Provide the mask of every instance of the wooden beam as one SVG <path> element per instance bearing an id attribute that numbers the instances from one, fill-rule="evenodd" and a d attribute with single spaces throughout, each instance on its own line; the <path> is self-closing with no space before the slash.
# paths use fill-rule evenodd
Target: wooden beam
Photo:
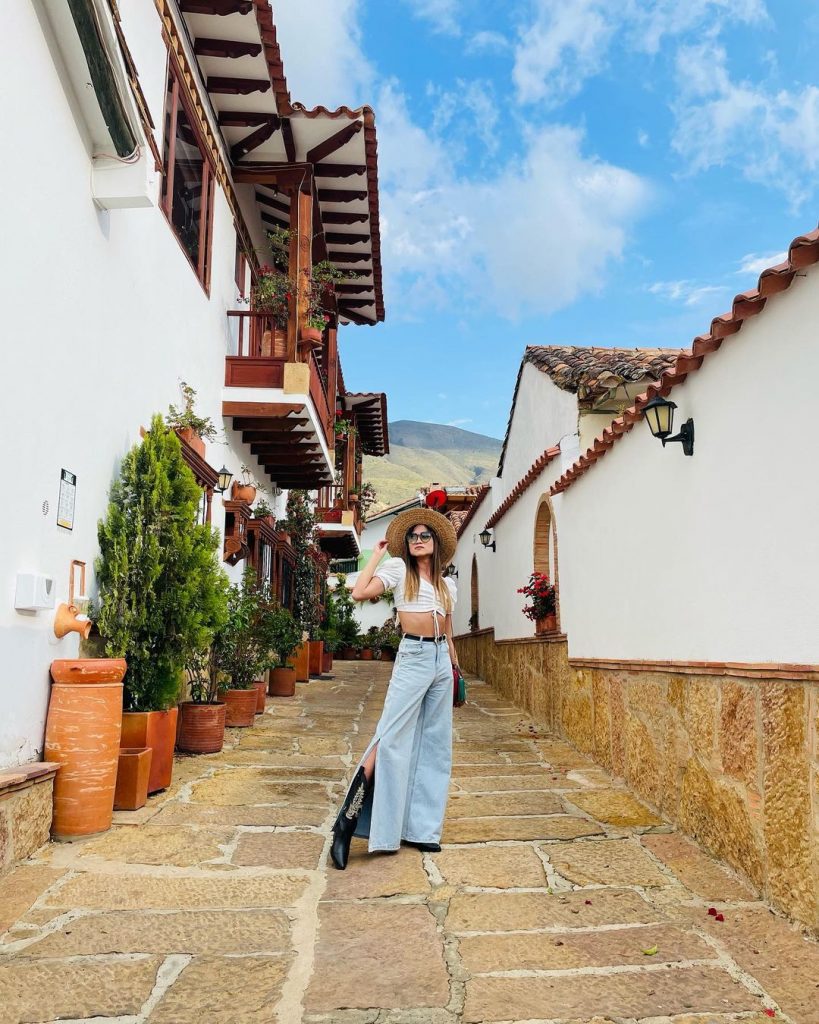
<path id="1" fill-rule="evenodd" d="M 246 42 L 211 38 L 197 38 L 194 43 L 194 53 L 199 56 L 204 56 L 231 59 L 247 56 L 255 57 L 261 53 L 262 47 L 261 43 Z"/>
<path id="2" fill-rule="evenodd" d="M 340 310 L 345 309 L 357 309 L 366 307 L 375 304 L 375 297 L 362 299 L 339 298 L 339 306 Z"/>
<path id="3" fill-rule="evenodd" d="M 327 211 L 322 213 L 322 221 L 326 224 L 350 225 L 354 224 L 367 222 L 369 218 L 369 212 L 351 213 Z"/>
<path id="4" fill-rule="evenodd" d="M 340 304 L 339 307 L 339 316 L 348 319 L 354 323 L 361 325 L 372 325 L 373 321 L 367 318 L 363 317 L 359 314 L 354 312 L 347 307 Z"/>
<path id="5" fill-rule="evenodd" d="M 335 290 L 338 295 L 352 295 L 361 294 L 373 291 L 374 287 L 372 283 L 367 284 L 335 284 Z"/>
<path id="6" fill-rule="evenodd" d="M 218 76 L 212 76 L 207 79 L 207 90 L 212 93 L 230 95 L 246 95 L 256 92 L 264 93 L 271 88 L 270 80 L 260 79 L 238 78 Z"/>
<path id="7" fill-rule="evenodd" d="M 262 204 L 289 216 L 290 207 L 289 203 L 285 203 L 257 191 L 254 196 L 257 202 Z"/>
<path id="8" fill-rule="evenodd" d="M 281 188 L 299 189 L 303 192 L 309 192 L 312 186 L 312 170 L 309 165 L 303 164 L 290 165 L 286 164 L 273 164 L 269 162 L 257 162 L 247 161 L 233 169 L 233 180 L 239 184 L 249 184 Z"/>
<path id="9" fill-rule="evenodd" d="M 257 128 L 231 147 L 231 161 L 236 164 L 244 156 L 264 143 L 276 132 L 280 125 L 280 119 L 276 116 L 271 116 L 266 123 Z"/>
<path id="10" fill-rule="evenodd" d="M 296 162 L 296 149 L 291 122 L 289 118 L 284 118 L 282 121 L 282 133 L 287 161 L 292 164 Z"/>
<path id="11" fill-rule="evenodd" d="M 321 202 L 332 203 L 347 203 L 355 201 L 365 201 L 368 195 L 366 190 L 321 189 L 319 189 L 319 198 Z"/>
<path id="12" fill-rule="evenodd" d="M 316 440 L 310 439 L 310 435 L 302 435 L 309 439 L 306 444 L 297 438 L 291 438 L 279 440 L 268 440 L 251 443 L 251 454 L 258 455 L 268 453 L 272 454 L 296 451 L 314 454 L 320 451 L 320 446 Z"/>
<path id="13" fill-rule="evenodd" d="M 315 164 L 321 161 L 345 145 L 363 129 L 363 121 L 356 120 L 347 125 L 308 151 L 305 158 L 309 162 Z"/>
<path id="14" fill-rule="evenodd" d="M 314 165 L 314 173 L 317 177 L 340 178 L 344 178 L 352 176 L 360 176 L 366 173 L 366 165 L 318 163 Z"/>
<path id="15" fill-rule="evenodd" d="M 327 260 L 327 243 L 324 228 L 324 223 L 317 189 L 313 180 L 312 195 L 313 208 L 312 213 L 313 234 L 312 241 L 312 258 L 313 264 Z"/>
<path id="16" fill-rule="evenodd" d="M 253 0 L 180 0 L 180 8 L 183 13 L 199 14 L 219 16 L 226 16 L 237 13 L 243 15 L 250 13 L 253 9 Z"/>
<path id="17" fill-rule="evenodd" d="M 326 236 L 328 243 L 333 244 L 351 245 L 368 243 L 371 237 L 369 233 L 363 234 L 332 232 L 328 232 Z"/>
<path id="18" fill-rule="evenodd" d="M 251 127 L 267 123 L 271 116 L 268 111 L 223 111 L 218 114 L 218 125 L 225 127 Z"/>
<path id="19" fill-rule="evenodd" d="M 222 415 L 252 418 L 258 422 L 258 419 L 266 419 L 274 422 L 284 420 L 289 424 L 308 423 L 306 419 L 299 420 L 296 416 L 289 418 L 290 414 L 297 414 L 302 412 L 304 408 L 303 403 L 276 403 L 241 401 L 222 401 Z"/>
<path id="20" fill-rule="evenodd" d="M 260 217 L 263 223 L 273 226 L 285 227 L 289 229 L 289 220 L 287 215 L 266 213 L 268 212 L 261 210 Z"/>
<path id="21" fill-rule="evenodd" d="M 372 258 L 370 253 L 363 253 L 336 251 L 330 251 L 327 258 L 333 262 L 350 263 L 355 263 L 368 261 Z"/>
<path id="22" fill-rule="evenodd" d="M 261 436 L 253 440 L 265 441 L 268 435 L 279 434 L 283 436 L 310 437 L 310 433 L 295 429 L 309 425 L 309 419 L 302 417 L 285 418 L 259 417 L 246 416 L 241 414 L 235 414 L 234 429 L 238 431 L 250 430 L 263 432 Z"/>

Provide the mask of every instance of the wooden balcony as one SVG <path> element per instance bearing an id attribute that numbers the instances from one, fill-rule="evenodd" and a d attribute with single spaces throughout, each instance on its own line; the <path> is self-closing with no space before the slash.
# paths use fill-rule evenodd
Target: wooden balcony
<path id="1" fill-rule="evenodd" d="M 312 344 L 300 341 L 296 347 L 296 360 L 288 359 L 286 332 L 276 328 L 269 315 L 248 311 L 229 311 L 228 316 L 235 331 L 235 354 L 226 357 L 223 415 L 233 418 L 233 428 L 240 432 L 264 471 L 280 486 L 312 489 L 331 483 L 333 471 L 330 455 L 334 442 L 334 397 L 319 357 Z"/>
<path id="2" fill-rule="evenodd" d="M 360 553 L 361 522 L 357 509 L 328 508 L 319 506 L 316 510 L 319 521 L 316 531 L 320 547 L 333 558 L 357 558 Z"/>

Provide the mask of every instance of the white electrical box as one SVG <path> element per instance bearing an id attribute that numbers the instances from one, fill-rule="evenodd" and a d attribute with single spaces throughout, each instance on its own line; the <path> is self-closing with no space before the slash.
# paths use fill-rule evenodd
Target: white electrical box
<path id="1" fill-rule="evenodd" d="M 15 601 L 14 605 L 15 609 L 23 611 L 34 611 L 54 608 L 56 587 L 54 577 L 33 573 L 18 573 L 16 579 Z"/>

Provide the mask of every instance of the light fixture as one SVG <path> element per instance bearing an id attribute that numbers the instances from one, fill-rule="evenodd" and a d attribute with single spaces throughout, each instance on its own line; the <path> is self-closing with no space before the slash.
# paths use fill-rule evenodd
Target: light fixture
<path id="1" fill-rule="evenodd" d="M 445 576 L 458 578 L 459 574 L 457 569 L 454 563 L 450 563 L 446 568 L 444 574 Z"/>
<path id="2" fill-rule="evenodd" d="M 229 488 L 233 474 L 224 466 L 218 471 L 218 481 L 219 485 L 216 489 L 221 495 Z"/>
<path id="3" fill-rule="evenodd" d="M 647 423 L 652 434 L 662 441 L 663 446 L 671 442 L 681 442 L 685 456 L 692 456 L 694 449 L 694 422 L 690 417 L 681 427 L 678 434 L 671 436 L 673 428 L 674 411 L 677 407 L 675 403 L 658 396 L 654 398 L 644 406 L 643 411 Z"/>
<path id="4" fill-rule="evenodd" d="M 496 549 L 496 543 L 491 540 L 491 533 L 488 529 L 484 529 L 479 535 L 480 543 L 486 548 L 490 548 L 494 552 Z"/>

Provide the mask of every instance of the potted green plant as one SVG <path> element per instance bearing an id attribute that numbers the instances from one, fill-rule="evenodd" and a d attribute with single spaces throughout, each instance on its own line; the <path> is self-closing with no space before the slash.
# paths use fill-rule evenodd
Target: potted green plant
<path id="1" fill-rule="evenodd" d="M 336 419 L 334 427 L 335 435 L 338 440 L 346 440 L 353 429 L 353 425 L 351 421 L 345 417 L 341 417 Z"/>
<path id="2" fill-rule="evenodd" d="M 212 651 L 198 650 L 190 653 L 186 666 L 190 699 L 180 702 L 176 747 L 182 752 L 199 754 L 219 752 L 223 748 L 226 719 L 226 703 L 219 699 L 219 674 Z"/>
<path id="3" fill-rule="evenodd" d="M 264 520 L 271 526 L 275 526 L 275 520 L 273 514 L 273 509 L 264 497 L 259 497 L 253 507 L 253 515 L 255 519 Z"/>
<path id="4" fill-rule="evenodd" d="M 187 653 L 198 648 L 215 629 L 224 610 L 224 580 L 218 558 L 219 536 L 209 525 L 196 523 L 201 491 L 184 460 L 178 435 L 156 414 L 143 440 L 124 457 L 118 479 L 113 483 L 106 518 L 98 523 L 99 556 L 95 565 L 99 594 L 97 622 L 107 656 L 127 659 L 121 744 L 124 748 L 152 747 L 149 792 L 167 788 L 171 781 L 177 720 L 176 704 Z"/>
<path id="5" fill-rule="evenodd" d="M 292 697 L 295 693 L 296 685 L 296 670 L 290 659 L 301 642 L 302 630 L 288 609 L 278 608 L 271 613 L 267 626 L 267 637 L 270 648 L 274 651 L 277 659 L 277 666 L 270 668 L 268 693 L 272 696 Z"/>
<path id="6" fill-rule="evenodd" d="M 226 621 L 214 637 L 214 652 L 216 667 L 227 678 L 221 689 L 222 697 L 226 704 L 226 726 L 231 727 L 249 727 L 254 723 L 258 700 L 257 691 L 253 684 L 258 675 L 266 666 L 269 656 L 263 642 L 262 620 L 265 610 L 265 596 L 257 581 L 255 570 L 248 565 L 241 583 L 232 585 L 229 590 Z"/>
<path id="7" fill-rule="evenodd" d="M 250 467 L 246 465 L 241 466 L 242 481 L 234 480 L 232 485 L 231 496 L 234 501 L 241 501 L 249 505 L 253 504 L 260 486 L 254 476 Z"/>
<path id="8" fill-rule="evenodd" d="M 393 615 L 385 620 L 379 631 L 380 641 L 381 660 L 394 661 L 400 643 L 401 635 L 396 626 Z"/>
<path id="9" fill-rule="evenodd" d="M 170 405 L 164 421 L 203 459 L 205 455 L 205 440 L 215 440 L 217 434 L 217 429 L 209 417 L 202 417 L 197 414 L 194 407 L 197 393 L 191 386 L 184 381 L 180 381 L 180 388 L 183 398 L 183 405 L 180 410 L 174 405 Z"/>
<path id="10" fill-rule="evenodd" d="M 523 613 L 536 624 L 536 633 L 540 634 L 557 630 L 556 611 L 556 593 L 555 588 L 550 582 L 546 574 L 533 571 L 527 584 L 516 591 L 530 598 L 531 602 L 522 609 Z"/>

